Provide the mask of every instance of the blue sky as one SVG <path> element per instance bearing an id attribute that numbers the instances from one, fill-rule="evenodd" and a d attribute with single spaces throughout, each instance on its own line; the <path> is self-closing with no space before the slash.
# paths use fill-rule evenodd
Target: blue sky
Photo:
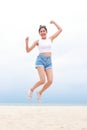
<path id="1" fill-rule="evenodd" d="M 42 0 L 36 0 L 38 1 L 32 0 L 33 1 L 25 0 L 20 0 L 22 1 L 17 0 L 13 1 L 9 0 L 0 1 L 0 61 L 1 59 L 0 66 L 0 103 L 28 103 L 28 104 L 32 103 L 36 103 L 36 93 L 41 87 L 38 88 L 34 93 L 33 98 L 31 102 L 27 99 L 27 94 L 28 88 L 32 86 L 38 79 L 38 75 L 34 65 L 36 57 L 38 54 L 38 49 L 36 48 L 30 53 L 26 53 L 25 48 L 25 37 L 28 36 L 30 37 L 30 44 L 32 44 L 35 40 L 39 38 L 38 32 L 38 28 L 40 24 L 47 26 L 48 30 L 48 37 L 56 31 L 55 27 L 49 23 L 52 20 L 54 20 L 62 27 L 63 31 L 58 38 L 54 40 L 53 47 L 53 55 L 52 53 L 53 63 L 54 81 L 52 86 L 48 90 L 44 92 L 42 99 L 42 103 L 75 104 L 87 104 L 87 17 L 86 13 L 87 11 L 86 4 L 86 0 L 65 0 L 67 1 L 61 0 L 53 0 L 49 1 L 45 0 L 42 4 Z"/>

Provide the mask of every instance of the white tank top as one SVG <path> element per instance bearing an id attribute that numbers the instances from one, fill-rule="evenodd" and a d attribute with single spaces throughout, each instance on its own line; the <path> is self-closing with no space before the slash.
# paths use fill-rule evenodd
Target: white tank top
<path id="1" fill-rule="evenodd" d="M 50 38 L 46 38 L 48 39 L 40 39 L 39 42 L 38 48 L 40 53 L 49 52 L 53 51 L 52 50 L 52 43 Z"/>

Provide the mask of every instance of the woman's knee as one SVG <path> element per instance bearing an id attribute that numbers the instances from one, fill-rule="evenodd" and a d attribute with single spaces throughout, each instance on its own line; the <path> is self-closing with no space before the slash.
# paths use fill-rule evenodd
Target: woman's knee
<path id="1" fill-rule="evenodd" d="M 43 78 L 44 79 L 40 79 L 40 84 L 44 84 L 45 83 L 45 79 Z"/>
<path id="2" fill-rule="evenodd" d="M 53 80 L 51 79 L 46 82 L 50 85 L 53 83 Z"/>

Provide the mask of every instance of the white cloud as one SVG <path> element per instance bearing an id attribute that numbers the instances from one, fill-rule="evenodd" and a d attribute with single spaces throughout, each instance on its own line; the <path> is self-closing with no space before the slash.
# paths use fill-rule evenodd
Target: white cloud
<path id="1" fill-rule="evenodd" d="M 67 48 L 67 53 L 64 54 L 59 56 L 58 58 L 54 57 L 53 62 L 54 64 L 55 76 L 58 71 L 59 75 L 57 76 L 60 76 L 64 83 L 73 84 L 87 84 L 87 78 L 86 80 L 87 74 L 87 57 L 86 59 L 87 53 L 87 48 L 71 48 L 73 49 L 69 51 Z"/>

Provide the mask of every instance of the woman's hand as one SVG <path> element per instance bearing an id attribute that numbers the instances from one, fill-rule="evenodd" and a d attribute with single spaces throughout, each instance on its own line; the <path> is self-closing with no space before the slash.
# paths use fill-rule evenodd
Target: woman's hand
<path id="1" fill-rule="evenodd" d="M 55 21 L 51 20 L 50 23 L 51 24 L 55 24 Z"/>
<path id="2" fill-rule="evenodd" d="M 29 39 L 29 37 L 26 37 L 25 42 L 28 43 Z"/>

